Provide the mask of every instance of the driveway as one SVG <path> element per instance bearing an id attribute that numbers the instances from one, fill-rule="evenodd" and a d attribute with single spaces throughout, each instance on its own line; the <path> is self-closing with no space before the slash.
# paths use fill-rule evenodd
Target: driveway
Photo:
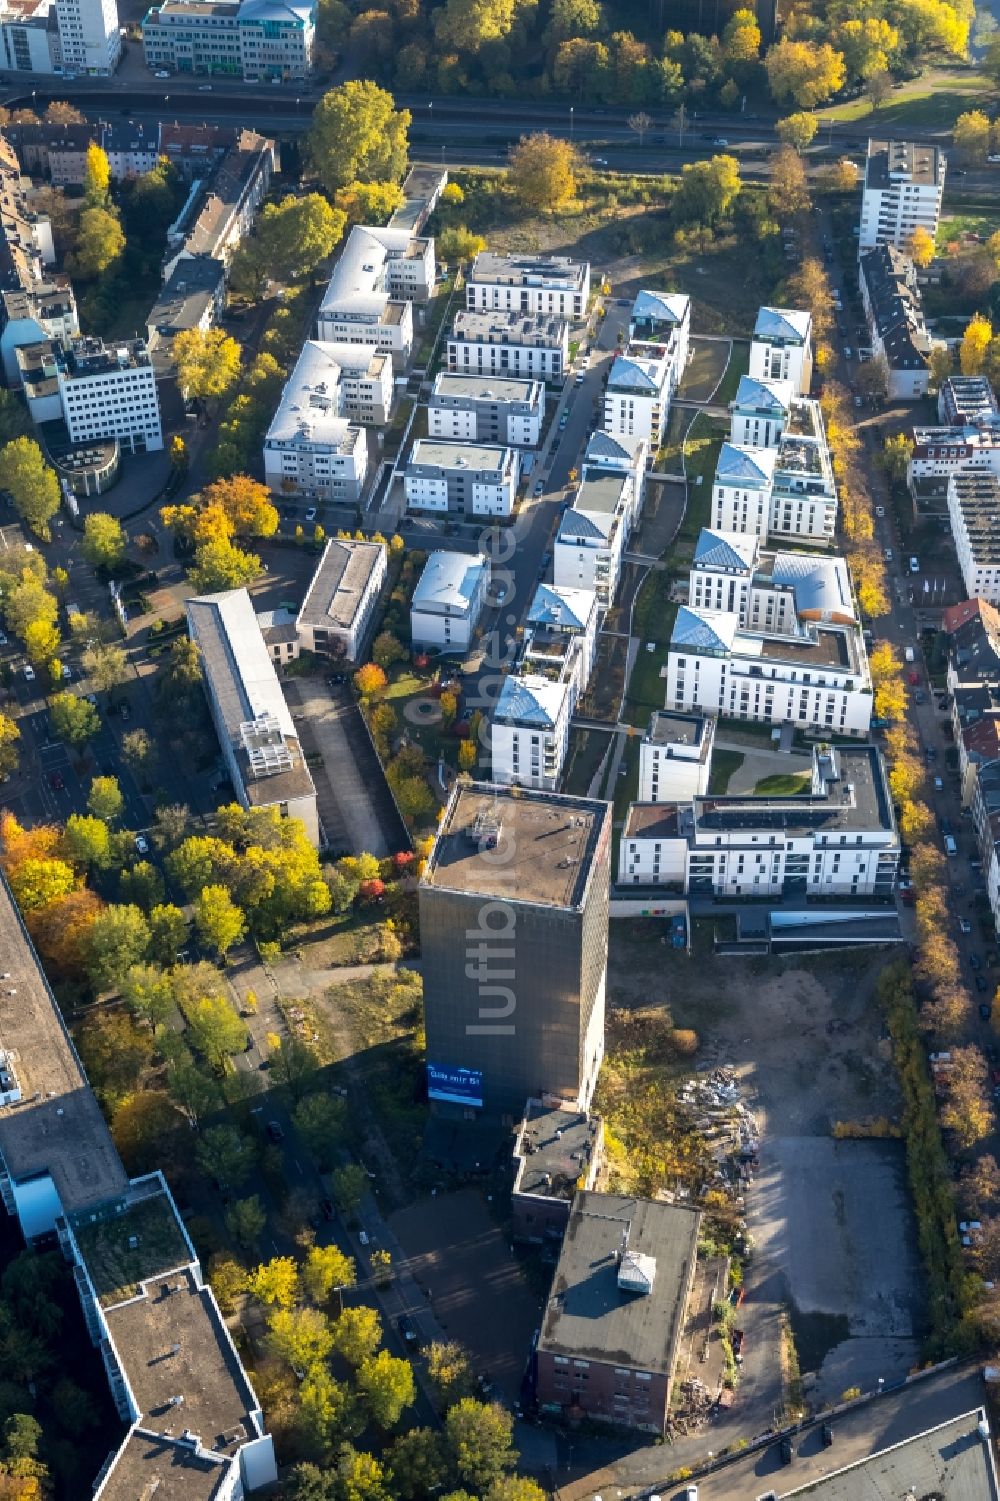
<path id="1" fill-rule="evenodd" d="M 360 711 L 344 692 L 335 699 L 324 681 L 313 678 L 285 678 L 283 685 L 317 789 L 318 808 L 326 846 L 335 852 L 352 853 L 367 852 L 381 858 L 408 846 L 408 835 L 397 814 L 380 765 L 360 719 Z"/>

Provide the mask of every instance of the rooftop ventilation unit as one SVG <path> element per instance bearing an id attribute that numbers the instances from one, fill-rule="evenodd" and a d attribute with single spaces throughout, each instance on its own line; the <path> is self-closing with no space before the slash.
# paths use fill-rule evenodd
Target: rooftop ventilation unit
<path id="1" fill-rule="evenodd" d="M 252 721 L 244 722 L 240 727 L 240 739 L 249 761 L 251 774 L 257 779 L 292 770 L 292 758 L 276 716 L 265 713 Z"/>

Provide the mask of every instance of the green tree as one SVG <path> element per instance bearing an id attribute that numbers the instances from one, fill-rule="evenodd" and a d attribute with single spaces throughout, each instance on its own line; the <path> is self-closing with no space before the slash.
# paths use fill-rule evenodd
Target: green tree
<path id="1" fill-rule="evenodd" d="M 84 196 L 86 203 L 91 206 L 103 206 L 108 201 L 111 177 L 110 161 L 106 153 L 96 142 L 91 142 L 87 149 L 85 161 L 83 182 Z"/>
<path id="2" fill-rule="evenodd" d="M 549 46 L 567 40 L 592 35 L 601 31 L 603 20 L 602 7 L 598 0 L 553 0 L 546 36 Z"/>
<path id="3" fill-rule="evenodd" d="M 416 1392 L 412 1368 L 407 1360 L 394 1357 L 384 1348 L 361 1363 L 356 1376 L 357 1386 L 364 1398 L 373 1420 L 384 1432 L 396 1426 L 404 1409 L 414 1403 Z"/>
<path id="4" fill-rule="evenodd" d="M 219 327 L 207 330 L 195 329 L 181 331 L 173 339 L 171 348 L 177 371 L 178 384 L 187 398 L 214 399 L 223 397 L 230 391 L 238 378 L 241 364 L 241 346 Z"/>
<path id="5" fill-rule="evenodd" d="M 472 1398 L 463 1398 L 447 1411 L 444 1422 L 446 1440 L 459 1479 L 477 1493 L 486 1490 L 514 1466 L 517 1457 L 512 1445 L 512 1416 L 497 1403 L 482 1403 Z"/>
<path id="6" fill-rule="evenodd" d="M 117 645 L 108 643 L 98 643 L 84 651 L 82 660 L 94 690 L 111 694 L 113 690 L 127 680 L 129 672 L 128 658 L 123 648 Z"/>
<path id="7" fill-rule="evenodd" d="M 333 1338 L 328 1319 L 316 1308 L 295 1309 L 278 1307 L 271 1314 L 268 1321 L 269 1327 L 266 1344 L 270 1354 L 286 1361 L 297 1373 L 304 1373 L 324 1364 L 333 1347 Z"/>
<path id="8" fill-rule="evenodd" d="M 314 1049 L 300 1039 L 291 1037 L 279 1041 L 279 1045 L 271 1050 L 271 1074 L 274 1084 L 286 1086 L 293 1099 L 299 1099 L 306 1085 L 314 1080 L 318 1066 L 318 1058 Z"/>
<path id="9" fill-rule="evenodd" d="M 0 778 L 13 775 L 19 764 L 18 743 L 20 739 L 20 731 L 15 720 L 5 713 L 0 712 Z"/>
<path id="10" fill-rule="evenodd" d="M 206 1129 L 201 1135 L 195 1150 L 195 1155 L 199 1168 L 223 1188 L 238 1189 L 248 1178 L 254 1166 L 256 1155 L 254 1144 L 233 1125 L 218 1125 Z"/>
<path id="11" fill-rule="evenodd" d="M 722 36 L 722 52 L 728 62 L 739 65 L 756 63 L 763 37 L 753 9 L 740 9 L 735 12 L 725 27 Z"/>
<path id="12" fill-rule="evenodd" d="M 447 1467 L 441 1437 L 431 1428 L 415 1428 L 397 1437 L 386 1453 L 386 1462 L 392 1481 L 393 1492 L 402 1501 L 419 1501 L 440 1491 L 447 1476 Z"/>
<path id="13" fill-rule="evenodd" d="M 119 905 L 106 908 L 95 917 L 90 929 L 88 943 L 89 953 L 88 970 L 95 985 L 103 989 L 119 986 L 132 966 L 143 962 L 147 958 L 150 939 L 149 925 L 140 909 L 132 905 Z"/>
<path id="14" fill-rule="evenodd" d="M 818 118 L 813 112 L 800 111 L 776 122 L 775 132 L 781 142 L 801 152 L 812 142 L 817 132 L 819 124 Z"/>
<path id="15" fill-rule="evenodd" d="M 71 270 L 83 280 L 94 280 L 110 269 L 123 255 L 125 248 L 125 237 L 117 214 L 109 209 L 92 205 L 84 209 L 80 217 L 79 236 L 76 249 L 71 259 Z"/>
<path id="16" fill-rule="evenodd" d="M 454 226 L 443 229 L 436 239 L 437 250 L 442 262 L 446 264 L 464 264 L 472 262 L 486 247 L 486 241 L 483 236 L 473 233 L 463 226 Z"/>
<path id="17" fill-rule="evenodd" d="M 672 217 L 676 223 L 713 226 L 728 213 L 741 188 L 739 165 L 734 157 L 727 155 L 715 155 L 711 160 L 685 164 L 680 181 L 671 202 Z"/>
<path id="18" fill-rule="evenodd" d="M 49 521 L 59 508 L 60 500 L 59 484 L 54 471 L 47 465 L 37 442 L 28 437 L 19 437 L 6 444 L 0 451 L 0 488 L 7 491 L 18 514 L 34 534 L 48 541 L 51 535 Z"/>
<path id="19" fill-rule="evenodd" d="M 195 905 L 194 920 L 196 929 L 202 942 L 212 948 L 223 958 L 234 944 L 241 941 L 246 931 L 246 924 L 243 912 L 232 900 L 227 889 L 220 885 L 208 885 L 200 892 Z"/>
<path id="20" fill-rule="evenodd" d="M 349 1219 L 355 1218 L 367 1186 L 367 1180 L 363 1169 L 356 1164 L 348 1163 L 335 1170 L 332 1176 L 331 1181 L 334 1197 L 342 1213 Z"/>
<path id="21" fill-rule="evenodd" d="M 427 1373 L 436 1394 L 440 1408 L 445 1410 L 463 1398 L 471 1396 L 474 1388 L 474 1375 L 469 1354 L 460 1343 L 453 1341 L 435 1341 L 427 1348 Z"/>
<path id="22" fill-rule="evenodd" d="M 68 853 L 76 866 L 84 870 L 106 869 L 111 863 L 112 857 L 110 832 L 107 823 L 97 816 L 71 814 L 67 820 L 64 832 L 64 842 Z"/>
<path id="23" fill-rule="evenodd" d="M 190 826 L 190 809 L 184 804 L 170 804 L 159 807 L 156 811 L 151 831 L 153 842 L 157 849 L 168 852 L 180 844 L 185 837 Z M 196 681 L 200 683 L 200 676 Z"/>
<path id="24" fill-rule="evenodd" d="M 846 77 L 844 57 L 829 44 L 793 39 L 786 36 L 769 48 L 764 61 L 772 97 L 780 104 L 790 100 L 801 109 L 812 109 L 843 87 Z"/>
<path id="25" fill-rule="evenodd" d="M 483 1501 L 546 1501 L 546 1492 L 534 1481 L 526 1477 L 506 1475 L 493 1482 L 486 1493 Z"/>
<path id="26" fill-rule="evenodd" d="M 95 512 L 85 517 L 82 550 L 85 559 L 95 568 L 102 566 L 113 570 L 124 562 L 127 540 L 121 521 L 107 513 Z"/>
<path id="27" fill-rule="evenodd" d="M 953 132 L 953 145 L 960 159 L 966 163 L 983 162 L 990 149 L 990 120 L 988 115 L 979 109 L 961 114 L 956 120 Z"/>
<path id="28" fill-rule="evenodd" d="M 16 438 L 30 434 L 33 428 L 24 403 L 14 391 L 4 388 L 0 393 L 0 445 L 4 445 Z"/>
<path id="29" fill-rule="evenodd" d="M 510 155 L 509 182 L 515 197 L 522 207 L 532 211 L 557 211 L 576 196 L 579 164 L 575 149 L 570 142 L 542 131 L 522 137 Z"/>
<path id="30" fill-rule="evenodd" d="M 125 733 L 122 738 L 122 751 L 125 762 L 138 777 L 145 778 L 156 763 L 156 747 L 149 733 L 142 727 Z"/>
<path id="31" fill-rule="evenodd" d="M 306 1094 L 294 1108 L 293 1118 L 296 1130 L 321 1171 L 328 1171 L 335 1161 L 337 1150 L 344 1138 L 346 1123 L 346 1111 L 343 1100 L 325 1093 Z"/>
<path id="32" fill-rule="evenodd" d="M 54 658 L 60 647 L 61 637 L 58 628 L 46 620 L 40 619 L 31 622 L 25 629 L 23 638 L 26 654 L 31 662 L 37 667 Z"/>
<path id="33" fill-rule="evenodd" d="M 335 1381 L 329 1371 L 322 1367 L 315 1367 L 305 1375 L 298 1389 L 298 1426 L 308 1444 L 314 1449 L 327 1450 L 339 1439 L 358 1430 L 359 1425 L 356 1418 L 356 1401 L 352 1391 L 346 1384 Z M 342 1492 L 336 1485 L 331 1493 L 339 1498 Z"/>
<path id="34" fill-rule="evenodd" d="M 132 903 L 140 907 L 148 915 L 163 902 L 165 892 L 163 879 L 158 869 L 150 861 L 140 860 L 130 867 L 122 870 L 119 882 L 119 896 L 121 900 Z"/>
<path id="35" fill-rule="evenodd" d="M 152 1059 L 154 1043 L 148 1030 L 138 1028 L 126 1012 L 119 1009 L 101 1011 L 87 1018 L 78 1033 L 79 1050 L 88 1078 L 104 1104 L 111 1111 L 136 1089 L 137 1083 Z"/>
<path id="36" fill-rule="evenodd" d="M 301 1273 L 303 1289 L 313 1303 L 325 1304 L 336 1289 L 354 1286 L 356 1279 L 356 1269 L 353 1259 L 344 1255 L 335 1245 L 313 1245 L 308 1251 Z"/>
<path id="37" fill-rule="evenodd" d="M 767 194 L 767 205 L 772 215 L 780 222 L 807 211 L 810 205 L 809 187 L 801 155 L 793 147 L 785 145 L 773 154 L 771 160 L 771 174 Z"/>
<path id="38" fill-rule="evenodd" d="M 357 1368 L 373 1356 L 381 1341 L 383 1328 L 378 1314 L 372 1307 L 362 1306 L 345 1308 L 333 1325 L 334 1348 L 353 1367 Z"/>
<path id="39" fill-rule="evenodd" d="M 190 1030 L 192 1044 L 214 1069 L 221 1072 L 227 1067 L 229 1057 L 245 1050 L 249 1035 L 247 1027 L 227 998 L 223 996 L 205 996 L 196 1000 L 182 1002 L 182 1009 Z"/>
<path id="40" fill-rule="evenodd" d="M 336 1477 L 330 1472 L 320 1470 L 315 1464 L 303 1462 L 294 1466 L 288 1477 L 287 1493 L 290 1501 L 334 1501 Z"/>
<path id="41" fill-rule="evenodd" d="M 191 586 L 199 593 L 207 593 L 238 588 L 251 582 L 260 576 L 263 570 L 260 558 L 253 553 L 239 549 L 228 540 L 218 539 L 204 544 L 196 550 L 194 562 L 190 575 Z"/>
<path id="42" fill-rule="evenodd" d="M 174 963 L 187 938 L 187 921 L 182 911 L 173 904 L 161 904 L 153 907 L 149 917 L 150 935 L 150 955 L 160 964 L 169 965 Z"/>
<path id="43" fill-rule="evenodd" d="M 351 80 L 325 94 L 314 112 L 308 139 L 308 150 L 322 186 L 330 193 L 353 182 L 395 182 L 402 177 L 408 154 L 408 131 L 411 121 L 409 110 L 395 111 L 392 95 L 369 80 Z"/>
<path id="44" fill-rule="evenodd" d="M 290 1309 L 297 1303 L 299 1294 L 299 1273 L 293 1257 L 273 1257 L 269 1262 L 261 1264 L 249 1275 L 248 1286 L 253 1296 L 265 1306 Z"/>
<path id="45" fill-rule="evenodd" d="M 452 47 L 462 54 L 479 54 L 484 48 L 501 43 L 511 32 L 517 12 L 517 0 L 446 0 L 446 4 L 435 12 L 435 29 L 438 41 L 443 47 Z"/>
<path id="46" fill-rule="evenodd" d="M 112 776 L 98 776 L 93 779 L 88 795 L 87 807 L 93 815 L 109 825 L 113 824 L 121 815 L 125 803 L 117 779 Z"/>
<path id="47" fill-rule="evenodd" d="M 264 209 L 258 226 L 257 239 L 270 275 L 299 278 L 307 276 L 330 255 L 342 238 L 346 224 L 346 215 L 340 208 L 334 207 L 320 194 L 315 192 L 300 196 L 288 195 L 276 204 L 269 204 Z"/>
<path id="48" fill-rule="evenodd" d="M 337 1494 L 341 1501 L 392 1501 L 382 1464 L 370 1454 L 356 1451 L 350 1444 L 343 1444 L 337 1464 Z"/>
<path id="49" fill-rule="evenodd" d="M 173 1011 L 173 997 L 170 979 L 155 963 L 133 965 L 122 979 L 121 994 L 133 1017 L 154 1027 L 164 1024 L 170 1017 Z"/>

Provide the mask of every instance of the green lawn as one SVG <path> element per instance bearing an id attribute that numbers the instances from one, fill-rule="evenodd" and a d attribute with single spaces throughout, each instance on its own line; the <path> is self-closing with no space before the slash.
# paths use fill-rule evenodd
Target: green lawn
<path id="1" fill-rule="evenodd" d="M 123 1214 L 107 1219 L 77 1224 L 74 1233 L 101 1304 L 108 1306 L 135 1294 L 141 1281 L 188 1262 L 190 1254 L 176 1218 L 165 1195 L 160 1193 L 138 1201 Z"/>
<path id="2" fill-rule="evenodd" d="M 960 241 L 966 234 L 977 234 L 985 241 L 996 229 L 1000 223 L 1000 202 L 992 211 L 970 212 L 949 215 L 941 219 L 937 236 L 937 248 L 939 253 L 944 253 L 950 244 Z M 978 247 L 970 243 L 968 247 L 970 251 Z"/>
<path id="3" fill-rule="evenodd" d="M 723 440 L 723 429 L 716 421 L 702 413 L 697 413 L 685 443 L 685 460 L 688 482 L 686 511 L 677 536 L 678 551 L 683 550 L 690 556 L 700 531 L 710 522 L 712 486 L 719 453 Z"/>
<path id="4" fill-rule="evenodd" d="M 731 355 L 723 377 L 713 399 L 715 404 L 726 405 L 735 398 L 740 378 L 748 373 L 750 348 L 748 344 L 741 341 L 733 344 Z"/>
<path id="5" fill-rule="evenodd" d="M 728 750 L 715 748 L 712 757 L 712 764 L 709 785 L 709 794 L 724 795 L 727 791 L 730 779 L 742 765 L 745 758 L 741 753 Z"/>
<path id="6" fill-rule="evenodd" d="M 990 91 L 982 74 L 966 67 L 936 69 L 895 89 L 886 104 L 875 114 L 866 97 L 834 105 L 815 111 L 822 124 L 831 120 L 847 123 L 861 121 L 877 132 L 901 126 L 951 127 L 959 115 L 974 107 L 985 107 Z"/>
<path id="7" fill-rule="evenodd" d="M 611 735 L 602 731 L 577 727 L 571 729 L 563 779 L 562 789 L 565 793 L 577 796 L 586 796 L 611 742 Z"/>
<path id="8" fill-rule="evenodd" d="M 645 641 L 653 641 L 665 647 L 669 642 L 678 608 L 677 602 L 669 600 L 669 572 L 665 569 L 650 569 L 636 599 L 633 615 L 633 633 Z"/>
<path id="9" fill-rule="evenodd" d="M 629 804 L 636 800 L 638 793 L 639 761 L 641 740 L 639 736 L 630 736 L 627 740 L 615 780 L 613 791 L 613 822 L 619 825 L 623 822 Z M 626 768 L 625 776 L 621 774 L 621 767 Z M 617 869 L 616 859 L 612 869 Z M 612 789 L 606 789 L 606 793 Z"/>
<path id="10" fill-rule="evenodd" d="M 807 793 L 811 786 L 811 776 L 808 772 L 800 774 L 776 774 L 765 777 L 755 784 L 754 793 L 761 796 L 792 796 Z"/>
<path id="11" fill-rule="evenodd" d="M 683 447 L 685 435 L 695 415 L 688 409 L 671 406 L 664 442 L 658 451 L 654 467 L 659 472 L 671 474 L 683 474 Z"/>
<path id="12" fill-rule="evenodd" d="M 668 653 L 668 644 L 658 643 L 654 652 L 646 651 L 646 640 L 642 640 L 631 674 L 625 705 L 624 716 L 628 723 L 644 729 L 651 713 L 664 707 L 665 679 L 660 676 L 660 669 L 666 665 Z"/>

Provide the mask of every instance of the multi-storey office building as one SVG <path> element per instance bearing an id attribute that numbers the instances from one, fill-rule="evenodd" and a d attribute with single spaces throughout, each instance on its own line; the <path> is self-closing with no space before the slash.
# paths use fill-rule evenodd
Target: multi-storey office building
<path id="1" fill-rule="evenodd" d="M 466 306 L 469 311 L 490 312 L 498 311 L 579 320 L 585 316 L 590 295 L 590 266 L 588 262 L 575 262 L 567 257 L 551 256 L 501 255 L 483 250 L 475 259 L 466 286 Z"/>
<path id="2" fill-rule="evenodd" d="M 326 544 L 295 621 L 296 640 L 306 650 L 355 662 L 360 661 L 374 618 L 387 570 L 387 547 L 381 542 L 331 538 Z"/>
<path id="3" fill-rule="evenodd" d="M 938 231 L 946 167 L 946 157 L 935 145 L 869 138 L 860 222 L 859 255 L 880 245 L 891 245 L 901 250 L 908 249 L 915 229 L 922 228 L 934 239 Z"/>
<path id="4" fill-rule="evenodd" d="M 343 369 L 329 345 L 308 339 L 283 390 L 281 400 L 264 440 L 264 462 L 266 482 L 274 492 L 330 501 L 355 502 L 361 497 L 368 468 L 368 443 L 365 427 L 344 414 L 345 396 Z M 372 398 L 385 387 L 377 382 L 372 385 Z"/>
<path id="5" fill-rule="evenodd" d="M 520 474 L 520 460 L 517 450 L 509 447 L 418 439 L 411 451 L 404 475 L 404 485 L 408 509 L 416 511 L 462 512 L 470 516 L 509 517 L 513 511 Z"/>
<path id="6" fill-rule="evenodd" d="M 446 338 L 447 367 L 450 373 L 537 379 L 551 383 L 561 383 L 568 365 L 569 323 L 565 317 L 549 315 L 528 315 L 512 312 L 473 312 L 462 310 L 455 315 L 451 331 Z"/>
<path id="7" fill-rule="evenodd" d="M 147 68 L 189 74 L 242 78 L 252 82 L 291 79 L 303 82 L 313 66 L 316 34 L 316 0 L 163 0 L 148 11 L 142 23 L 143 53 Z"/>
<path id="8" fill-rule="evenodd" d="M 162 450 L 163 441 L 155 372 L 144 340 L 128 341 L 109 348 L 100 339 L 79 337 L 62 342 L 50 340 L 17 348 L 15 354 L 21 384 L 33 419 L 38 423 L 50 420 L 64 420 L 72 444 L 82 444 L 100 439 L 116 439 L 134 452 Z"/>
<path id="9" fill-rule="evenodd" d="M 589 1104 L 603 1055 L 611 820 L 609 803 L 479 783 L 454 787 L 421 881 L 419 893 L 429 1096 L 435 1108 L 458 1116 L 482 1113 L 514 1123 L 521 1118 L 525 1099 L 551 1096 L 585 1110 Z"/>
<path id="10" fill-rule="evenodd" d="M 96 76 L 109 76 L 114 73 L 120 60 L 122 47 L 118 12 L 115 0 L 55 0 L 54 8 L 58 34 L 58 55 L 64 71 Z"/>
<path id="11" fill-rule="evenodd" d="M 1 293 L 3 314 L 0 341 L 4 377 L 9 387 L 16 386 L 20 380 L 16 352 L 19 347 L 53 341 L 60 343 L 74 339 L 79 335 L 78 313 L 73 290 L 68 278 L 56 275 L 32 284 L 30 289 L 9 291 Z"/>
<path id="12" fill-rule="evenodd" d="M 813 357 L 811 342 L 812 316 L 806 311 L 765 307 L 759 310 L 752 338 L 748 373 L 754 379 L 790 382 L 796 394 L 808 395 L 812 379 Z"/>
<path id="13" fill-rule="evenodd" d="M 666 707 L 678 710 L 700 711 L 773 725 L 789 724 L 808 733 L 863 737 L 869 732 L 872 709 L 871 681 L 861 633 L 857 626 L 805 625 L 797 636 L 771 636 L 741 630 L 736 612 L 714 612 L 681 605 L 673 629 L 667 663 Z"/>
<path id="14" fill-rule="evenodd" d="M 545 387 L 541 380 L 476 375 L 455 375 L 442 371 L 436 376 L 428 406 L 428 432 L 431 437 L 532 448 L 537 446 L 545 412 Z"/>

